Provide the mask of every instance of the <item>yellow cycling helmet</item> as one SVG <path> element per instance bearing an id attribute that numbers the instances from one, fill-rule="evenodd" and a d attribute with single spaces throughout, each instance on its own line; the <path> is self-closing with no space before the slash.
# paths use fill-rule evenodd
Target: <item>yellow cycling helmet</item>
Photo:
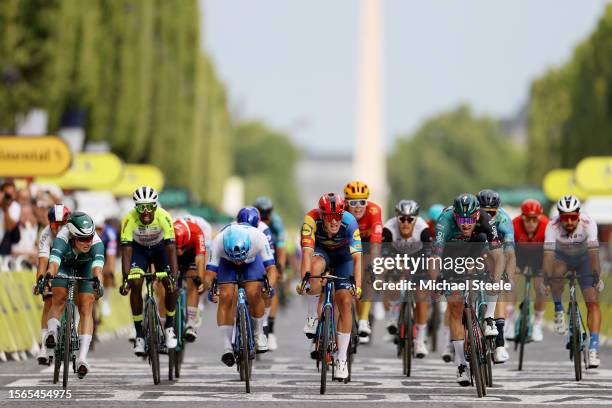
<path id="1" fill-rule="evenodd" d="M 370 194 L 368 186 L 364 182 L 358 181 L 352 181 L 347 184 L 344 189 L 344 193 L 345 199 L 368 199 Z"/>

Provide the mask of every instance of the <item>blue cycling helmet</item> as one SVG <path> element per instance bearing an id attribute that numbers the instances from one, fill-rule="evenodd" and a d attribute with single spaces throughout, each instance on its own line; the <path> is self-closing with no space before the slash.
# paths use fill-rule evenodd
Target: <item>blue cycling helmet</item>
<path id="1" fill-rule="evenodd" d="M 442 204 L 436 203 L 438 204 L 433 204 L 428 210 L 428 215 L 429 219 L 436 221 L 444 210 L 445 206 Z"/>
<path id="2" fill-rule="evenodd" d="M 249 234 L 247 230 L 244 226 L 236 225 L 230 225 L 224 232 L 223 240 L 224 250 L 229 259 L 235 262 L 238 261 L 245 261 L 251 247 L 251 242 Z"/>
<path id="3" fill-rule="evenodd" d="M 260 215 L 258 209 L 254 207 L 245 207 L 240 209 L 235 220 L 239 223 L 247 223 L 256 228 L 258 227 L 260 220 Z"/>

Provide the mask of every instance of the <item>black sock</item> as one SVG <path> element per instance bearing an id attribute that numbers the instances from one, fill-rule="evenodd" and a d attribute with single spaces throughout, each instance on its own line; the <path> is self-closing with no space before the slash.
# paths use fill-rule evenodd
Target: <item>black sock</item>
<path id="1" fill-rule="evenodd" d="M 496 347 L 501 347 L 505 345 L 504 335 L 504 331 L 505 319 L 503 318 L 497 318 L 495 322 L 498 332 L 498 334 L 496 338 Z"/>
<path id="2" fill-rule="evenodd" d="M 274 329 L 275 317 L 269 317 L 268 320 L 268 334 L 274 333 Z"/>
<path id="3" fill-rule="evenodd" d="M 134 324 L 136 333 L 136 337 L 140 338 L 144 338 L 142 326 L 142 321 L 135 321 Z"/>

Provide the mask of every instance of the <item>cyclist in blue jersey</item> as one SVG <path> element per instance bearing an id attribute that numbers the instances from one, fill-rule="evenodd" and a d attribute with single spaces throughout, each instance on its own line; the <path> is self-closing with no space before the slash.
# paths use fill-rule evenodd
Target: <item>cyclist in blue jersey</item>
<path id="1" fill-rule="evenodd" d="M 344 209 L 344 199 L 335 193 L 327 193 L 320 198 L 318 208 L 310 211 L 305 216 L 301 232 L 301 244 L 303 252 L 301 266 L 301 275 L 302 279 L 308 272 L 313 276 L 320 276 L 328 268 L 333 269 L 334 275 L 345 278 L 354 277 L 357 299 L 361 297 L 361 262 L 362 252 L 361 239 L 357 222 L 354 216 Z M 334 303 L 338 309 L 339 315 L 337 323 L 337 341 L 338 347 L 335 378 L 340 379 L 348 378 L 347 353 L 353 321 L 351 308 L 352 304 L 352 284 L 348 281 L 338 281 L 335 286 Z M 314 338 L 318 321 L 318 307 L 322 287 L 320 279 L 309 279 L 310 291 L 308 298 L 308 313 L 304 333 L 310 338 Z M 301 295 L 302 287 L 300 282 L 295 290 Z"/>

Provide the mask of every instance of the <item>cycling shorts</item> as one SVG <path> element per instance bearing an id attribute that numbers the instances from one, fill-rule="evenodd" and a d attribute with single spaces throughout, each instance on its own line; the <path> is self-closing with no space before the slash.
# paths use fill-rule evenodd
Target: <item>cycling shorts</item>
<path id="1" fill-rule="evenodd" d="M 86 278 L 93 278 L 92 267 L 93 260 L 88 262 L 77 266 L 72 266 L 64 264 L 61 264 L 58 271 L 58 275 L 76 276 Z M 88 281 L 79 281 L 77 285 L 79 293 L 93 293 L 94 291 L 92 282 Z M 63 279 L 52 280 L 52 288 L 59 287 L 68 288 L 68 281 Z"/>
<path id="2" fill-rule="evenodd" d="M 242 272 L 244 281 L 255 281 L 262 280 L 266 272 L 261 256 L 257 255 L 253 262 L 239 265 L 223 258 L 220 259 L 217 275 L 217 280 L 218 284 L 229 283 L 237 283 L 237 274 Z"/>
<path id="3" fill-rule="evenodd" d="M 577 256 L 570 256 L 559 252 L 555 252 L 555 259 L 566 264 L 567 271 L 576 270 L 580 287 L 583 289 L 591 287 L 596 283 L 593 277 L 591 268 L 589 258 L 587 253 Z"/>
<path id="4" fill-rule="evenodd" d="M 166 271 L 170 271 L 167 252 L 163 241 L 150 247 L 140 245 L 135 242 L 131 243 L 133 250 L 130 270 L 139 269 L 147 273 L 149 265 L 154 264 L 156 272 Z"/>
<path id="5" fill-rule="evenodd" d="M 353 277 L 353 272 L 354 264 L 352 256 L 348 251 L 329 251 L 317 246 L 314 251 L 314 256 L 322 257 L 325 261 L 325 269 L 331 270 L 332 274 L 342 278 L 348 278 Z M 352 283 L 348 280 L 335 281 L 335 290 L 341 290 L 345 289 L 348 290 L 352 288 Z"/>

